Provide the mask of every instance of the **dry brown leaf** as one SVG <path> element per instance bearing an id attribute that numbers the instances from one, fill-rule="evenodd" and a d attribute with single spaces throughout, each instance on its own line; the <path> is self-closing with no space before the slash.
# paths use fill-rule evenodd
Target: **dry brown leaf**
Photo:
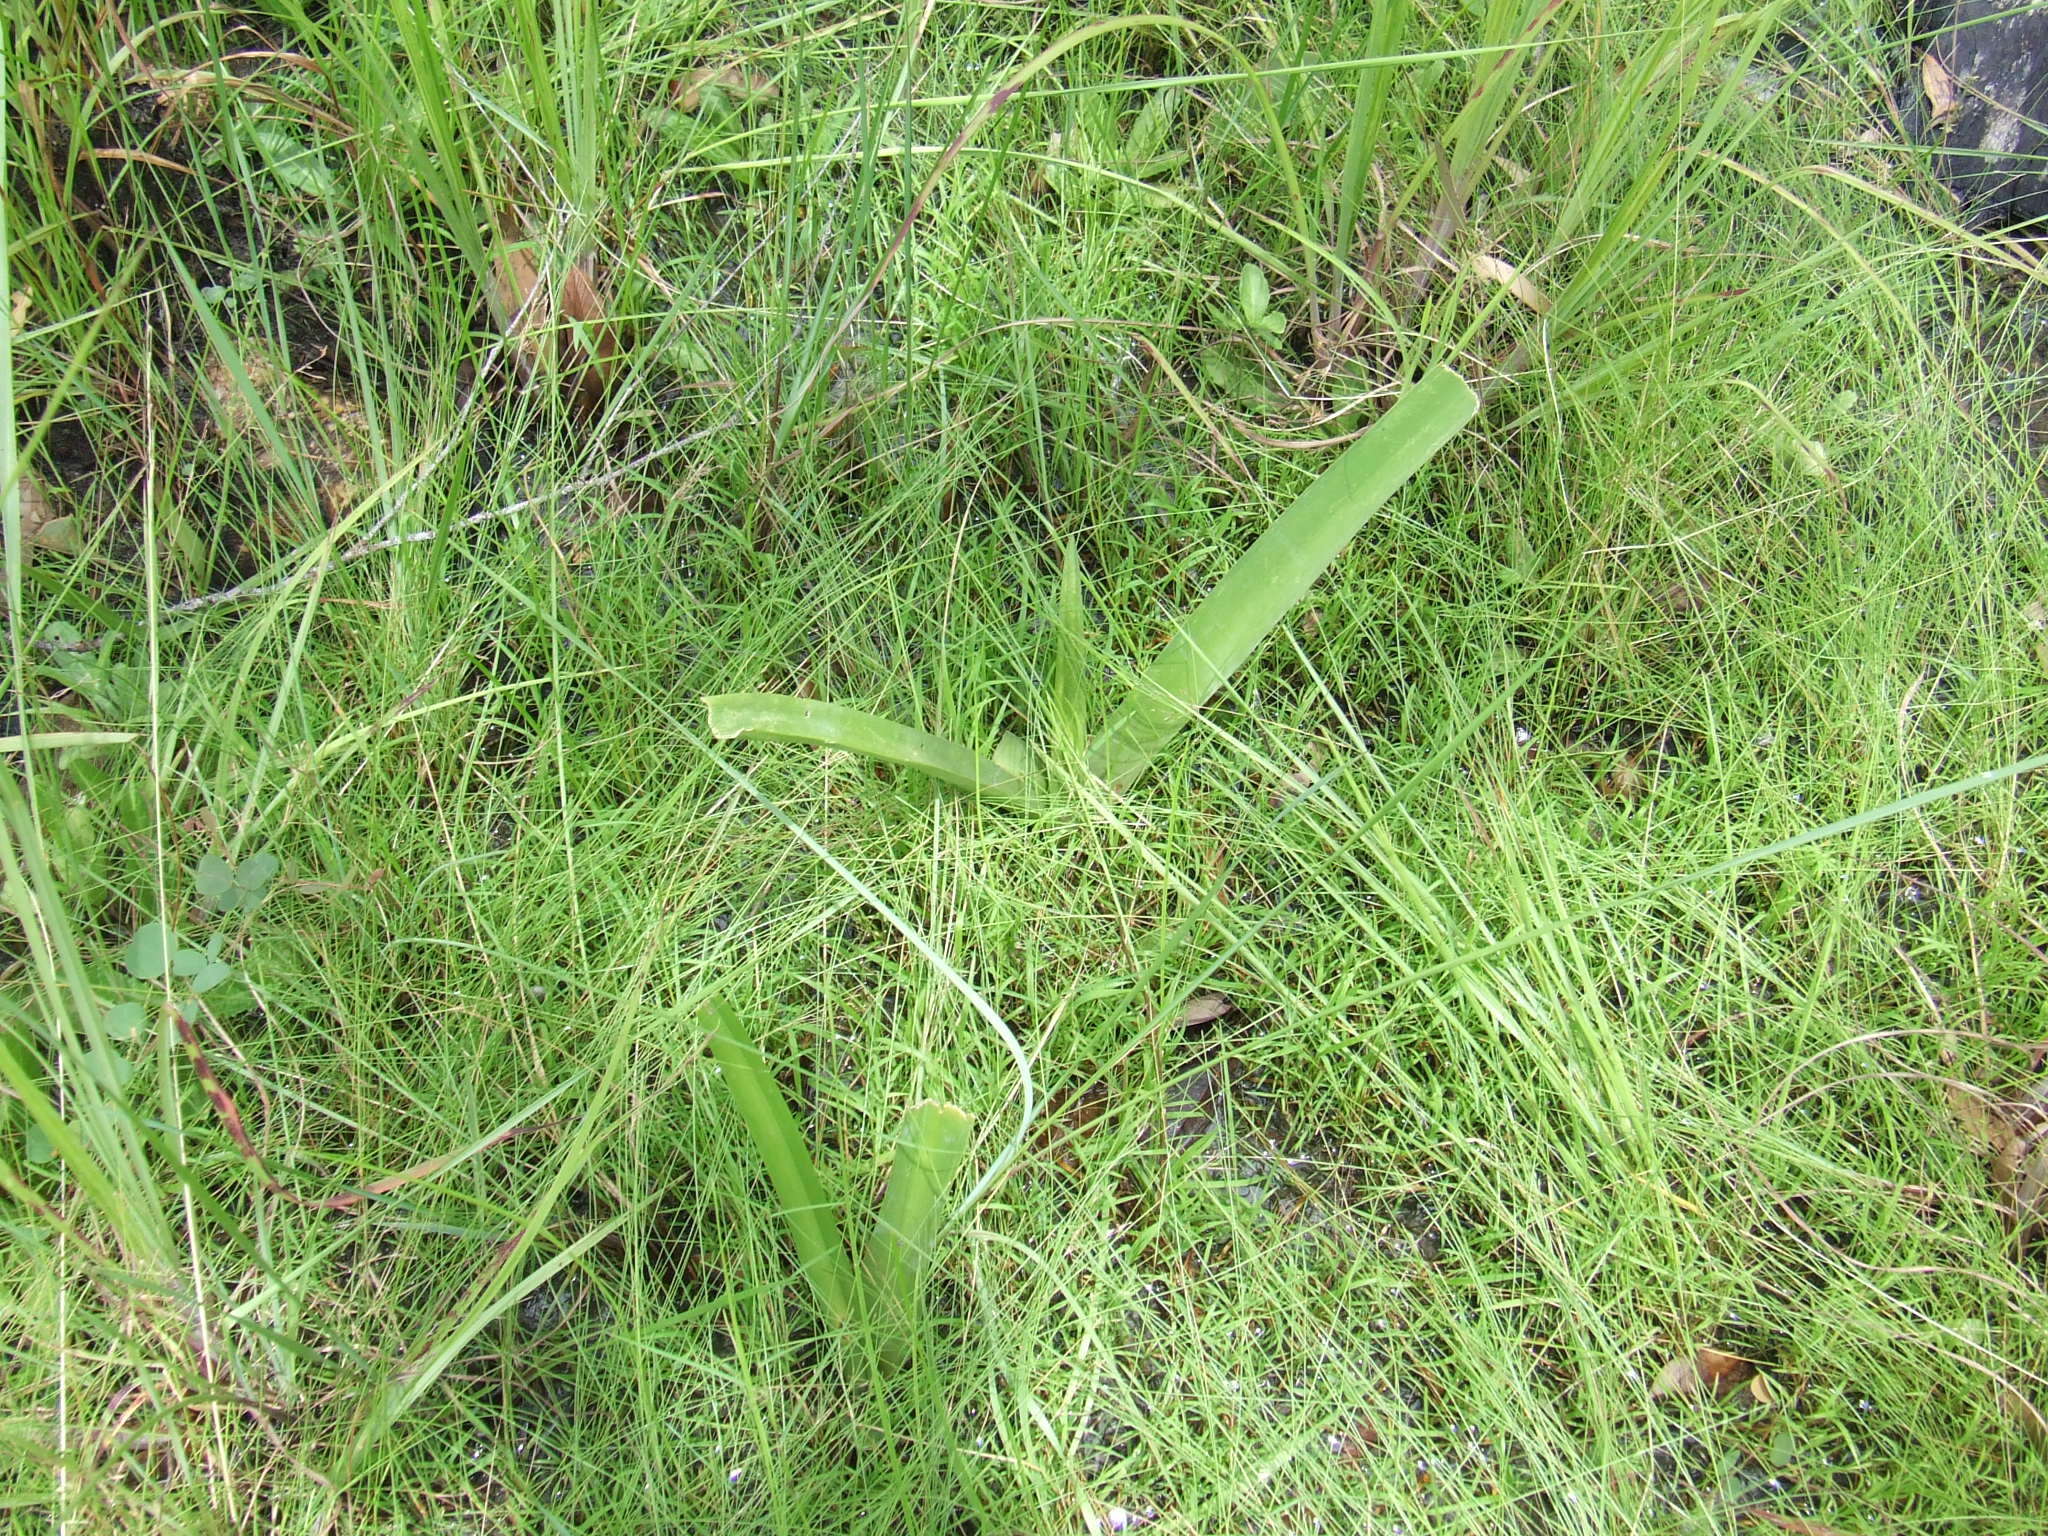
<path id="1" fill-rule="evenodd" d="M 225 88 L 243 84 L 239 78 L 223 73 L 210 63 L 182 70 L 172 70 L 142 77 L 141 83 L 155 87 L 155 104 L 177 123 L 186 126 L 202 126 L 215 121 Z"/>
<path id="2" fill-rule="evenodd" d="M 1317 776 L 1305 768 L 1298 768 L 1289 772 L 1283 782 L 1279 792 L 1268 797 L 1268 804 L 1277 810 L 1317 784 Z"/>
<path id="3" fill-rule="evenodd" d="M 1332 1455 L 1340 1464 L 1356 1465 L 1365 1461 L 1381 1445 L 1381 1436 L 1375 1424 L 1369 1419 L 1361 1418 L 1346 1430 L 1335 1432 L 1328 1438 Z"/>
<path id="4" fill-rule="evenodd" d="M 1660 1371 L 1652 1385 L 1650 1394 L 1653 1399 L 1691 1395 L 1700 1389 L 1701 1381 L 1692 1357 L 1681 1356 L 1669 1361 Z"/>
<path id="5" fill-rule="evenodd" d="M 1989 1161 L 1993 1179 L 2004 1197 L 2008 1218 L 2016 1229 L 2028 1228 L 2048 1217 L 2048 1116 L 2038 1092 L 1989 1105 L 1991 1137 Z"/>
<path id="6" fill-rule="evenodd" d="M 503 243 L 493 270 L 495 299 L 501 323 L 515 344 L 520 371 L 528 380 L 557 379 L 566 402 L 577 415 L 588 414 L 601 402 L 619 351 L 617 337 L 607 317 L 608 301 L 582 261 L 561 263 L 558 274 L 536 258 L 536 240 L 523 216 L 508 209 L 498 216 L 498 229 Z"/>
<path id="7" fill-rule="evenodd" d="M 1510 263 L 1492 256 L 1474 255 L 1470 260 L 1470 268 L 1474 275 L 1505 288 L 1514 299 L 1532 312 L 1540 316 L 1549 315 L 1551 307 L 1550 302 L 1537 286 Z"/>
<path id="8" fill-rule="evenodd" d="M 227 361 L 218 357 L 209 358 L 198 376 L 201 391 L 212 407 L 215 422 L 225 440 L 251 443 L 257 467 L 273 471 L 279 462 L 262 429 L 264 417 L 274 403 L 272 383 L 278 372 L 253 352 L 243 358 L 244 370 L 249 378 L 249 389 L 245 392 Z"/>
<path id="9" fill-rule="evenodd" d="M 75 518 L 62 511 L 42 481 L 24 471 L 18 478 L 19 525 L 23 541 L 28 546 L 65 554 L 76 553 L 80 545 Z"/>
<path id="10" fill-rule="evenodd" d="M 1972 1150 L 1985 1159 L 2009 1228 L 2023 1234 L 2048 1221 L 2048 1083 L 2039 1083 L 2009 1096 L 1984 1092 L 1959 1083 L 1950 1083 L 1945 1090 L 1950 1110 Z"/>
<path id="11" fill-rule="evenodd" d="M 736 65 L 703 67 L 689 72 L 676 82 L 673 88 L 673 98 L 678 109 L 686 113 L 696 113 L 703 105 L 707 92 L 725 97 L 740 105 L 773 100 L 779 95 L 779 86 L 765 74 Z"/>
<path id="12" fill-rule="evenodd" d="M 1109 1101 L 1108 1089 L 1097 1083 L 1079 1091 L 1062 1093 L 1048 1109 L 1034 1143 L 1035 1151 L 1072 1175 L 1079 1177 L 1085 1172 L 1082 1144 L 1085 1134 L 1105 1114 Z"/>
<path id="13" fill-rule="evenodd" d="M 2025 1437 L 2037 1452 L 2048 1456 L 2048 1417 L 2027 1397 L 2009 1385 L 2000 1384 L 1998 1395 L 2001 1410 L 2017 1423 Z"/>
<path id="14" fill-rule="evenodd" d="M 1833 1527 L 1799 1517 L 1788 1516 L 1767 1510 L 1753 1508 L 1744 1511 L 1740 1517 L 1745 1523 L 1765 1525 L 1793 1536 L 1852 1536 L 1852 1534 Z"/>
<path id="15" fill-rule="evenodd" d="M 1991 1143 L 1990 1114 L 1982 1094 L 1960 1082 L 1948 1081 L 1944 1086 L 1944 1096 L 1950 1111 L 1970 1151 L 1977 1156 L 1988 1156 Z"/>
<path id="16" fill-rule="evenodd" d="M 2044 672 L 2048 672 L 2048 606 L 2038 600 L 2027 603 L 2023 610 L 2023 616 L 2033 634 L 2033 651 L 2036 660 Z"/>
<path id="17" fill-rule="evenodd" d="M 1328 754 L 1319 744 L 1311 744 L 1303 753 L 1301 762 L 1286 773 L 1274 790 L 1267 794 L 1268 805 L 1279 810 L 1316 786 Z"/>
<path id="18" fill-rule="evenodd" d="M 1747 1359 L 1709 1347 L 1702 1347 L 1695 1354 L 1695 1365 L 1701 1380 L 1716 1397 L 1726 1397 L 1746 1384 L 1755 1375 L 1755 1365 Z"/>
<path id="19" fill-rule="evenodd" d="M 1694 572 L 1666 586 L 1652 599 L 1663 614 L 1672 619 L 1693 617 L 1706 609 L 1716 586 L 1718 572 Z"/>
<path id="20" fill-rule="evenodd" d="M 1936 129 L 1945 129 L 1960 110 L 1960 100 L 1955 76 L 1931 49 L 1923 54 L 1921 62 L 1921 84 L 1930 106 L 1929 125 Z"/>
<path id="21" fill-rule="evenodd" d="M 1598 792 L 1604 797 L 1632 803 L 1640 799 L 1644 791 L 1644 780 L 1638 765 L 1642 754 L 1638 751 L 1629 753 L 1620 758 L 1598 784 Z"/>
<path id="22" fill-rule="evenodd" d="M 351 510 L 364 492 L 369 435 L 367 419 L 358 401 L 314 386 L 252 347 L 239 357 L 247 387 L 223 358 L 213 357 L 200 372 L 199 383 L 225 439 L 253 445 L 252 459 L 260 469 L 275 470 L 281 466 L 272 436 L 313 470 L 325 518 L 332 524 Z M 289 539 L 304 537 L 306 529 L 270 528 L 272 536 Z"/>
<path id="23" fill-rule="evenodd" d="M 19 476 L 18 486 L 20 526 L 23 534 L 28 540 L 33 541 L 37 531 L 55 515 L 48 494 L 39 480 L 25 472 Z"/>
<path id="24" fill-rule="evenodd" d="M 1701 1347 L 1688 1357 L 1678 1357 L 1667 1363 L 1654 1381 L 1650 1394 L 1653 1399 L 1707 1393 L 1719 1398 L 1727 1396 L 1748 1384 L 1756 1374 L 1754 1364 L 1744 1358 L 1709 1347 Z"/>

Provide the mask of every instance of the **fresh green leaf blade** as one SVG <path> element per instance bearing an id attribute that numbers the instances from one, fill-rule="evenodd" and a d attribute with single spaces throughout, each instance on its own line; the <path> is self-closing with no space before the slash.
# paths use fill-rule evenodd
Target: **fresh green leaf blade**
<path id="1" fill-rule="evenodd" d="M 1339 180 L 1337 219 L 1334 227 L 1341 242 L 1355 228 L 1363 199 L 1364 188 L 1374 155 L 1380 152 L 1381 134 L 1395 74 L 1388 61 L 1406 35 L 1412 0 L 1380 0 L 1372 7 L 1366 51 L 1380 63 L 1360 71 L 1355 88 Z"/>
<path id="2" fill-rule="evenodd" d="M 1151 91 L 1133 123 L 1121 146 L 1122 157 L 1134 174 L 1143 175 L 1152 167 L 1148 164 L 1161 157 L 1175 124 L 1186 92 L 1184 87 L 1169 86 Z"/>
<path id="3" fill-rule="evenodd" d="M 748 693 L 713 696 L 705 699 L 712 734 L 721 739 L 778 740 L 850 752 L 918 771 L 951 787 L 992 800 L 1020 803 L 1036 798 L 1036 785 L 1028 775 L 1007 769 L 950 740 L 850 707 L 774 694 Z"/>
<path id="4" fill-rule="evenodd" d="M 942 1219 L 944 1196 L 965 1157 L 972 1132 L 972 1117 L 959 1106 L 924 1100 L 908 1109 L 897 1134 L 894 1162 L 885 1197 L 864 1251 L 862 1269 L 872 1322 L 882 1330 L 878 1352 L 886 1367 L 899 1365 L 909 1349 L 911 1324 Z"/>
<path id="5" fill-rule="evenodd" d="M 317 149 L 300 142 L 287 130 L 277 125 L 261 122 L 249 125 L 247 131 L 272 173 L 289 190 L 322 200 L 330 200 L 337 196 L 339 189 L 338 177 Z"/>
<path id="6" fill-rule="evenodd" d="M 777 1082 L 737 1012 L 723 998 L 713 997 L 700 1006 L 699 1017 L 727 1088 L 768 1171 L 802 1267 L 831 1322 L 842 1327 L 851 1321 L 855 1312 L 853 1275 L 833 1204 Z"/>
<path id="7" fill-rule="evenodd" d="M 1174 733 L 1230 678 L 1313 585 L 1365 522 L 1478 412 L 1478 398 L 1458 375 L 1441 365 L 1427 372 L 1360 440 L 1352 445 L 1268 528 L 1187 619 L 1089 748 L 1088 765 L 1092 773 L 1122 789 L 1152 762 Z"/>
<path id="8" fill-rule="evenodd" d="M 15 753 L 31 749 L 49 751 L 127 744 L 138 739 L 138 733 L 126 731 L 61 731 L 24 734 L 20 733 L 0 737 L 0 753 Z"/>
<path id="9" fill-rule="evenodd" d="M 1078 549 L 1071 537 L 1064 542 L 1058 603 L 1055 615 L 1055 642 L 1051 673 L 1051 732 L 1066 752 L 1079 752 L 1085 741 L 1087 706 L 1085 623 Z"/>
<path id="10" fill-rule="evenodd" d="M 1239 302 L 1242 313 L 1247 322 L 1256 325 L 1266 314 L 1270 306 L 1270 287 L 1263 270 L 1258 264 L 1247 262 L 1241 268 L 1239 286 Z"/>
<path id="11" fill-rule="evenodd" d="M 200 895 L 211 900 L 225 896 L 236 887 L 236 871 L 220 854 L 208 853 L 200 859 L 194 871 L 194 886 Z"/>
<path id="12" fill-rule="evenodd" d="M 170 970 L 177 947 L 174 934 L 168 925 L 159 920 L 141 925 L 134 934 L 123 956 L 123 966 L 132 977 L 145 981 L 161 980 Z"/>
<path id="13" fill-rule="evenodd" d="M 147 1029 L 147 1016 L 141 1004 L 132 1001 L 116 1004 L 108 1009 L 102 1021 L 102 1030 L 110 1041 L 131 1042 L 142 1038 Z"/>

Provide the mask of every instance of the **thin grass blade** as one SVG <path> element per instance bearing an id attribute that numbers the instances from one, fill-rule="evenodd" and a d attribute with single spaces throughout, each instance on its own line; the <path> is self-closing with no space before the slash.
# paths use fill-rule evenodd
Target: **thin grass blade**
<path id="1" fill-rule="evenodd" d="M 1356 84 L 1341 169 L 1337 220 L 1331 244 L 1347 261 L 1359 245 L 1356 223 L 1372 158 L 1379 150 L 1381 133 L 1393 81 L 1393 68 L 1387 60 L 1406 35 L 1411 0 L 1381 0 L 1372 9 L 1366 46 L 1369 55 L 1381 61 L 1360 71 Z M 1340 309 L 1344 300 L 1341 292 L 1333 291 L 1333 309 Z"/>
<path id="2" fill-rule="evenodd" d="M 1078 753 L 1085 744 L 1087 723 L 1087 664 L 1084 637 L 1084 615 L 1078 551 L 1072 539 L 1065 541 L 1057 610 L 1055 616 L 1055 643 L 1051 673 L 1050 730 L 1064 752 Z"/>
<path id="3" fill-rule="evenodd" d="M 880 1329 L 879 1355 L 886 1368 L 898 1367 L 910 1349 L 910 1328 L 944 1212 L 942 1201 L 965 1156 L 972 1131 L 972 1116 L 956 1105 L 924 1100 L 907 1110 L 897 1136 L 894 1162 L 884 1200 L 865 1248 L 862 1268 L 871 1320 Z"/>
<path id="4" fill-rule="evenodd" d="M 766 1166 L 801 1264 L 832 1324 L 844 1327 L 854 1315 L 854 1284 L 834 1207 L 779 1086 L 737 1012 L 721 997 L 712 997 L 698 1011 L 726 1085 Z"/>
<path id="5" fill-rule="evenodd" d="M 706 697 L 711 733 L 720 739 L 777 740 L 851 752 L 918 771 L 949 786 L 990 800 L 1024 804 L 1037 798 L 1037 785 L 1029 774 L 979 755 L 951 740 L 850 707 L 774 694 L 750 693 Z"/>
<path id="6" fill-rule="evenodd" d="M 1153 761 L 1174 733 L 1228 680 L 1311 587 L 1369 517 L 1478 412 L 1478 398 L 1458 375 L 1439 365 L 1424 375 L 1361 439 L 1350 447 L 1268 528 L 1186 620 L 1088 750 L 1089 771 L 1118 788 L 1126 787 Z"/>

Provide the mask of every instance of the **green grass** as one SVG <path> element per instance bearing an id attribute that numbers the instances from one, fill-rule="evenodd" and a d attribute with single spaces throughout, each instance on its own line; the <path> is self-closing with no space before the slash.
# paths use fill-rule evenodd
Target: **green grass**
<path id="1" fill-rule="evenodd" d="M 2042 998 L 2043 753 L 2048 575 L 2029 416 L 2039 295 L 2025 254 L 1950 228 L 1909 156 L 1858 142 L 1878 80 L 1860 15 L 1502 4 L 1191 13 L 1183 23 L 966 3 L 899 14 L 677 4 L 292 7 L 35 22 L 6 52 L 7 442 L 47 505 L 6 523 L 11 710 L 4 811 L 0 1505 L 22 1529 L 250 1531 L 1472 1531 L 2037 1530 L 2048 1485 L 2015 1395 L 2048 1408 L 2041 1257 L 2012 1240 L 1948 1085 L 2021 1092 Z M 1057 736 L 1074 672 L 1104 701 L 1402 384 L 1445 362 L 1487 400 L 1138 782 L 997 809 L 849 755 L 710 740 L 705 695 L 788 692 L 869 710 L 988 754 L 1006 732 Z M 976 1131 L 901 1370 L 864 1371 L 816 1305 L 766 1173 L 696 1021 L 714 991 L 745 1012 L 850 1233 L 867 1231 L 908 1106 L 960 1104 Z M 626 344 L 599 414 L 575 420 L 490 310 L 496 214 L 519 208 L 557 268 L 588 250 Z M 1721 1398 L 1653 1393 L 1661 1371 L 1705 1345 L 1754 1360 L 1763 1385 Z M 159 921 L 194 959 L 165 966 L 132 946 Z M 1550 305 L 1541 318 L 1474 256 L 1509 263 Z M 1078 553 L 1080 632 L 1061 601 L 1065 549 Z M 1796 22 L 1812 45 L 1793 66 L 1765 46 Z M 56 732 L 135 733 L 132 742 L 38 747 Z M 729 68 L 685 111 L 675 86 Z"/>

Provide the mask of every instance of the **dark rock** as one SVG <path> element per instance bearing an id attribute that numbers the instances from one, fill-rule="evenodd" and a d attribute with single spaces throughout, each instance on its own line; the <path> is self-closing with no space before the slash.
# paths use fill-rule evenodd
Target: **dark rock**
<path id="1" fill-rule="evenodd" d="M 1916 42 L 1910 53 L 1910 72 L 1894 95 L 1900 123 L 1908 137 L 1935 150 L 1934 171 L 1960 202 L 1965 223 L 1978 228 L 2020 225 L 2048 218 L 2048 9 L 2038 9 L 2028 0 L 1938 0 L 1914 8 Z"/>

